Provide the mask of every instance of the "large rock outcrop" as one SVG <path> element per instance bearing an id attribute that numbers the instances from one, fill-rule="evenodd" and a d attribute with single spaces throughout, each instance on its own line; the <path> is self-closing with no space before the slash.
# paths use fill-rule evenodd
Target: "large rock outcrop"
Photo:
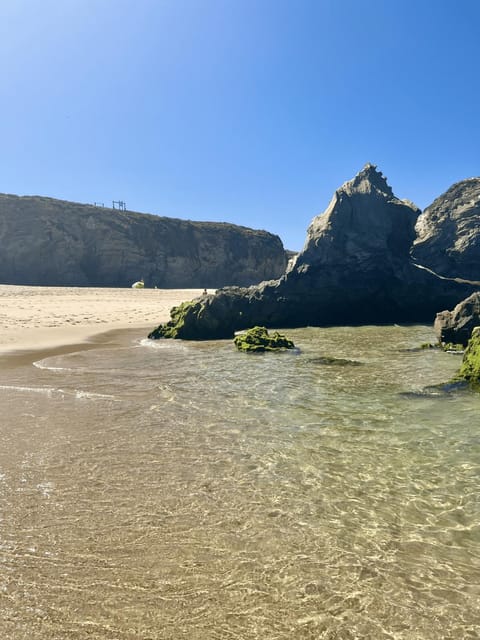
<path id="1" fill-rule="evenodd" d="M 413 247 L 412 254 L 417 261 L 441 275 L 449 277 L 457 277 L 480 282 L 480 178 L 470 178 L 455 184 L 433 202 L 418 218 L 417 227 L 418 236 Z"/>
<path id="2" fill-rule="evenodd" d="M 173 313 L 169 328 L 171 334 L 175 323 L 175 337 L 189 339 L 223 338 L 231 336 L 234 331 L 256 325 L 287 327 L 313 325 L 352 324 L 432 321 L 438 311 L 452 306 L 473 292 L 472 286 L 436 276 L 427 270 L 417 267 L 411 260 L 410 249 L 415 237 L 415 223 L 420 212 L 412 203 L 396 198 L 386 180 L 374 165 L 367 164 L 361 172 L 336 191 L 326 211 L 315 218 L 309 228 L 304 249 L 280 279 L 247 288 L 226 288 L 211 296 L 196 300 Z M 155 335 L 162 335 L 161 328 Z"/>
<path id="3" fill-rule="evenodd" d="M 480 293 L 476 292 L 456 305 L 453 311 L 442 311 L 437 314 L 434 323 L 434 327 L 438 340 L 443 343 L 449 343 L 467 345 L 474 328 L 480 325 Z"/>
<path id="4" fill-rule="evenodd" d="M 273 234 L 225 223 L 196 222 L 90 206 L 48 198 L 0 195 L 0 282 L 6 284 L 99 286 L 128 286 L 143 277 L 146 287 L 177 288 L 204 287 L 215 288 L 227 285 L 250 285 L 269 278 L 279 277 L 285 271 L 287 259 L 281 240 Z"/>

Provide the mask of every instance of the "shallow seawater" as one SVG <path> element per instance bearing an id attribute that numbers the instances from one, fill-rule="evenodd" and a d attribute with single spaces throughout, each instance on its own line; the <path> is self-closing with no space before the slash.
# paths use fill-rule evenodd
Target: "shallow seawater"
<path id="1" fill-rule="evenodd" d="M 300 352 L 249 356 L 235 351 L 230 341 L 195 343 L 172 341 L 151 342 L 130 331 L 94 348 L 5 366 L 0 372 L 0 636 L 9 640 L 118 639 L 331 639 L 460 640 L 480 637 L 480 396 L 465 390 L 441 391 L 432 386 L 448 380 L 460 364 L 459 356 L 415 349 L 421 343 L 434 340 L 430 327 L 393 326 L 287 330 Z"/>

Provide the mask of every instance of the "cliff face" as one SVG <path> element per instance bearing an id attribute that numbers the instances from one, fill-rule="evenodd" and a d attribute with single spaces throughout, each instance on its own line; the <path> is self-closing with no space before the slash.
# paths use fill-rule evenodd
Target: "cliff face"
<path id="1" fill-rule="evenodd" d="M 228 337 L 233 331 L 257 325 L 284 327 L 315 325 L 432 321 L 436 313 L 457 303 L 472 292 L 471 286 L 440 278 L 426 270 L 417 267 L 411 260 L 410 249 L 415 237 L 415 223 L 420 212 L 412 203 L 396 198 L 382 174 L 372 165 L 367 165 L 353 178 L 336 191 L 329 206 L 323 214 L 314 219 L 308 230 L 305 247 L 279 280 L 243 289 L 228 288 L 194 302 L 172 317 L 167 333 L 174 333 L 175 337 L 193 339 Z M 165 335 L 160 328 L 153 337 Z"/>
<path id="2" fill-rule="evenodd" d="M 411 254 L 417 261 L 443 276 L 456 277 L 472 280 L 480 281 L 480 178 L 471 178 L 455 184 L 433 202 L 420 216 L 417 223 L 417 237 Z"/>
<path id="3" fill-rule="evenodd" d="M 147 287 L 172 288 L 206 287 L 215 288 L 227 285 L 250 285 L 266 279 L 278 277 L 284 272 L 287 260 L 281 240 L 275 235 L 225 223 L 194 222 L 131 212 L 126 212 L 34 196 L 23 197 L 0 194 L 0 282 L 10 284 L 88 286 L 127 286 L 142 277 Z"/>

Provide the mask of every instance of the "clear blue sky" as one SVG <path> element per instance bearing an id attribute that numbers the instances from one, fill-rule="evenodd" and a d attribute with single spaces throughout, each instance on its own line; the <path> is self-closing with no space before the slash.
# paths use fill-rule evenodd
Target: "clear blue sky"
<path id="1" fill-rule="evenodd" d="M 480 0 L 101 0 L 2 0 L 0 7 L 0 64 L 1 192 L 50 196 L 82 202 L 125 200 L 129 209 L 188 219 L 228 221 L 278 233 L 287 248 L 301 249 L 310 219 L 325 209 L 334 190 L 370 160 L 385 173 L 395 193 L 424 207 L 457 180 L 480 175 Z"/>

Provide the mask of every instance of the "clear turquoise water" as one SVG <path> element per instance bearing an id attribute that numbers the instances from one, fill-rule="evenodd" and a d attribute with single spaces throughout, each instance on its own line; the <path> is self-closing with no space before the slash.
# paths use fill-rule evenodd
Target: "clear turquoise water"
<path id="1" fill-rule="evenodd" d="M 117 335 L 89 350 L 28 360 L 8 361 L 0 373 L 1 428 L 0 433 L 0 632 L 8 639 L 269 639 L 459 639 L 480 637 L 480 396 L 467 391 L 441 392 L 424 388 L 448 380 L 461 363 L 458 356 L 414 348 L 434 339 L 430 327 L 389 327 L 288 330 L 301 352 L 250 356 L 237 353 L 230 342 L 186 343 L 172 341 L 150 342 L 133 332 Z M 326 356 L 348 361 L 327 364 Z"/>

